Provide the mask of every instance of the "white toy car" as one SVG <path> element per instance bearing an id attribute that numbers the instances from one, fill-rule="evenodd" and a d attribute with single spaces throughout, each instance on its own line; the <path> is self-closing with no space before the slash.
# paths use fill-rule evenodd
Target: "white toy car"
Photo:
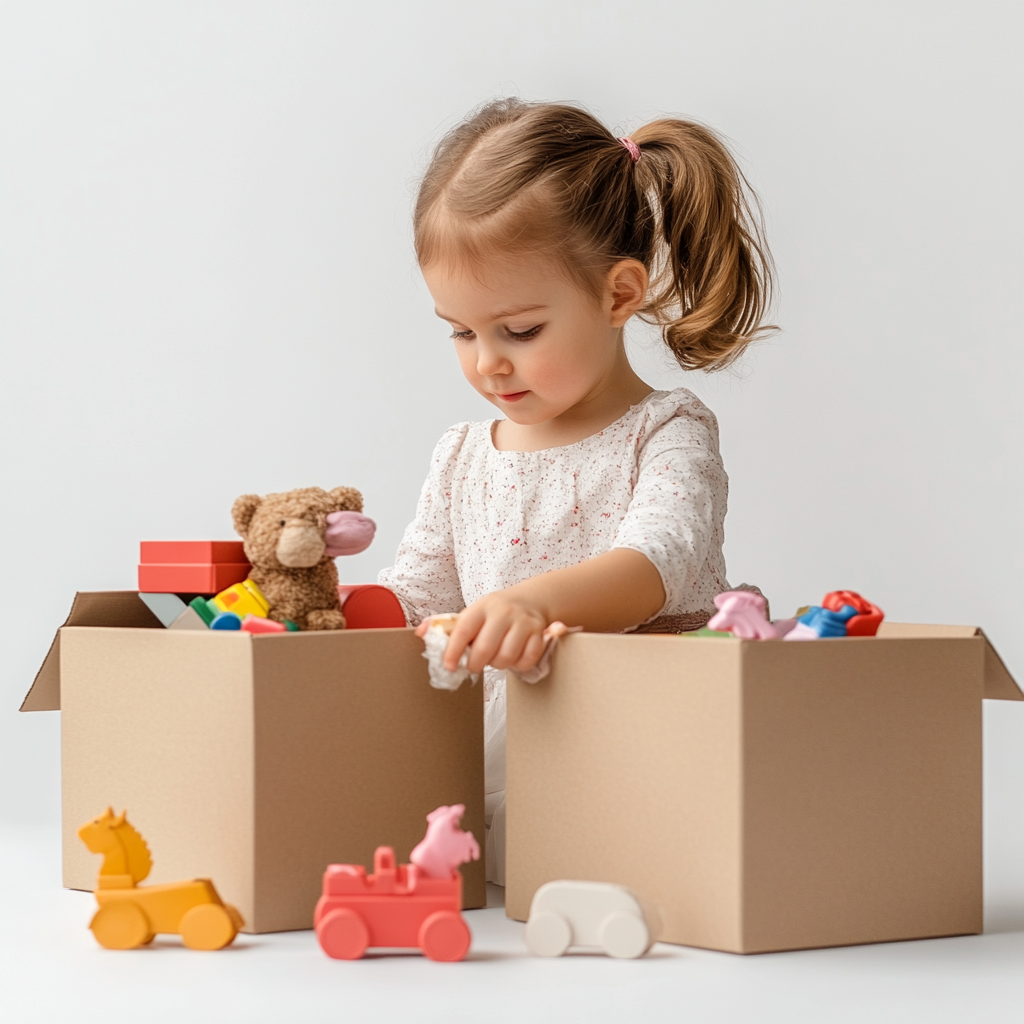
<path id="1" fill-rule="evenodd" d="M 572 946 L 599 948 L 615 958 L 637 958 L 646 953 L 656 940 L 660 930 L 632 892 L 623 886 L 608 883 L 568 880 L 547 882 L 539 888 L 533 897 L 529 918 L 525 928 L 525 941 L 531 953 L 538 956 L 561 956 Z"/>

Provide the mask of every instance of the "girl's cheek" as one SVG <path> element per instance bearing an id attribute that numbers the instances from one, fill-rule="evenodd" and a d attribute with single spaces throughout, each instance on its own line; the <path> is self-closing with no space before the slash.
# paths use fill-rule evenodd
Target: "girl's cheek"
<path id="1" fill-rule="evenodd" d="M 470 346 L 462 345 L 457 350 L 457 357 L 462 371 L 467 380 L 472 383 L 478 380 L 479 376 L 477 372 L 477 361 L 475 352 Z"/>

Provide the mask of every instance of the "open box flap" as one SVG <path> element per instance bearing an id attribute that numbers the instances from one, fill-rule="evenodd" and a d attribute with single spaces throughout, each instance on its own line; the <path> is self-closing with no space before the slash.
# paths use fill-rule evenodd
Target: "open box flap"
<path id="1" fill-rule="evenodd" d="M 879 628 L 878 635 L 885 638 L 982 637 L 985 642 L 984 667 L 984 698 L 1024 701 L 1024 695 L 993 646 L 980 627 L 934 624 L 899 623 L 884 620 Z M 162 628 L 162 624 L 140 599 L 136 591 L 80 592 L 76 594 L 69 616 L 63 626 L 83 626 L 145 628 Z M 32 685 L 21 706 L 20 711 L 60 710 L 60 688 L 59 629 Z"/>
<path id="2" fill-rule="evenodd" d="M 140 628 L 162 628 L 162 624 L 140 599 L 136 591 L 122 592 L 77 592 L 67 619 L 62 626 L 123 627 Z M 26 711 L 60 710 L 60 630 L 58 630 L 47 654 L 19 710 Z"/>
<path id="3" fill-rule="evenodd" d="M 888 638 L 937 638 L 981 637 L 985 640 L 983 698 L 1024 701 L 1024 694 L 1009 672 L 996 650 L 981 628 L 973 626 L 964 626 L 889 622 L 885 619 L 879 627 L 878 636 Z"/>

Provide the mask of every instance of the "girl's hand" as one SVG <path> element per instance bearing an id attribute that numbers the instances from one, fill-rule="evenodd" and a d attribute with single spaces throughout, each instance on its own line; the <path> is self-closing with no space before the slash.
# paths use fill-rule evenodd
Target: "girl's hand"
<path id="1" fill-rule="evenodd" d="M 550 571 L 484 597 L 462 611 L 451 634 L 444 659 L 445 668 L 453 672 L 467 646 L 471 645 L 468 667 L 476 675 L 486 666 L 523 672 L 535 667 L 545 648 L 543 633 L 547 626 L 555 621 L 599 632 L 620 631 L 656 615 L 665 603 L 665 592 L 660 574 L 648 557 L 632 549 L 617 548 L 571 567 Z M 423 637 L 429 625 L 429 618 L 418 627 L 416 634 Z"/>
<path id="2" fill-rule="evenodd" d="M 542 655 L 545 647 L 544 631 L 548 624 L 547 617 L 542 609 L 525 595 L 515 593 L 517 587 L 484 596 L 461 613 L 451 634 L 444 658 L 444 668 L 454 672 L 465 649 L 470 645 L 468 669 L 476 675 L 487 666 L 524 672 L 535 666 Z M 429 619 L 417 627 L 417 635 L 422 637 L 429 625 Z"/>

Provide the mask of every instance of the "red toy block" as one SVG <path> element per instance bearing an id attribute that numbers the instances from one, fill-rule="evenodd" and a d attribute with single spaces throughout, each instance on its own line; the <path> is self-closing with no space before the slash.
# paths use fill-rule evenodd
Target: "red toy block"
<path id="1" fill-rule="evenodd" d="M 447 879 L 428 878 L 413 864 L 396 866 L 394 852 L 391 847 L 378 847 L 374 856 L 374 873 L 368 876 L 363 865 L 336 864 L 328 866 L 323 879 L 323 894 L 317 904 L 314 917 L 316 933 L 321 946 L 328 955 L 337 959 L 360 959 L 369 947 L 420 948 L 432 960 L 452 962 L 464 959 L 471 942 L 470 932 L 460 913 L 462 882 L 461 874 L 455 868 Z"/>
<path id="2" fill-rule="evenodd" d="M 239 563 L 193 564 L 139 564 L 138 569 L 138 590 L 147 593 L 185 593 L 214 595 L 227 588 L 246 579 L 251 569 L 249 562 Z"/>
<path id="3" fill-rule="evenodd" d="M 352 629 L 403 627 L 407 625 L 403 609 L 395 594 L 385 587 L 373 584 L 365 585 L 339 586 L 338 591 L 343 613 L 346 619 L 347 628 Z"/>
<path id="4" fill-rule="evenodd" d="M 239 564 L 248 561 L 242 541 L 143 541 L 140 545 L 140 564 L 158 565 Z"/>

